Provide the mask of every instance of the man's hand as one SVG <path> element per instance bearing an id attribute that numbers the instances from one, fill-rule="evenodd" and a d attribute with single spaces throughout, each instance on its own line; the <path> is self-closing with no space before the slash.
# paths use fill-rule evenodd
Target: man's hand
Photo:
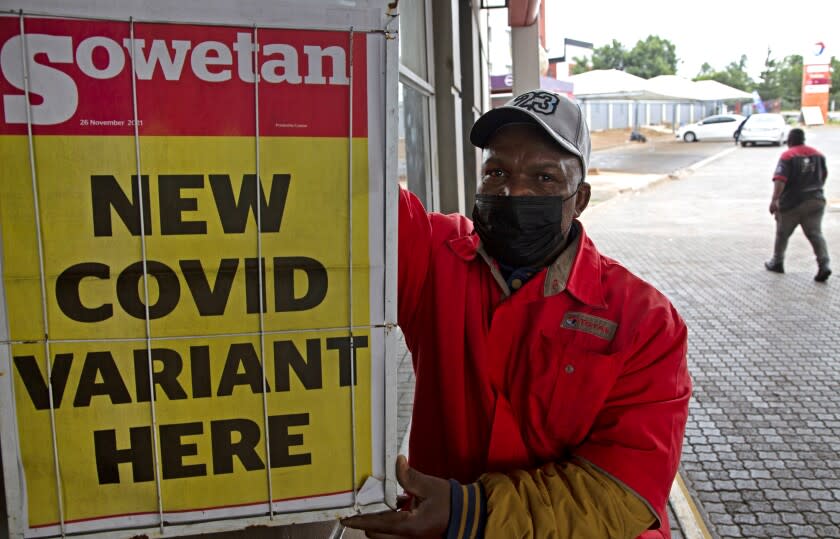
<path id="1" fill-rule="evenodd" d="M 366 536 L 375 539 L 394 539 L 402 537 L 416 538 L 425 537 L 440 537 L 446 530 L 450 514 L 450 485 L 447 480 L 421 473 L 409 466 L 405 457 L 401 455 L 396 460 L 396 475 L 399 483 L 407 493 L 413 496 L 413 502 L 408 510 L 383 512 L 346 518 L 340 522 L 345 526 L 366 531 Z"/>
<path id="2" fill-rule="evenodd" d="M 779 203 L 777 199 L 773 199 L 770 204 L 769 209 L 770 214 L 774 214 L 778 212 L 779 208 Z"/>

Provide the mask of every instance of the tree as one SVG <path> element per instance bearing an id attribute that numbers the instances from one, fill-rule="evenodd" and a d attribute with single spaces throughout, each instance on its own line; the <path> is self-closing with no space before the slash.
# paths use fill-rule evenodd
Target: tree
<path id="1" fill-rule="evenodd" d="M 755 83 L 748 74 L 746 70 L 747 59 L 746 55 L 742 55 L 738 62 L 730 62 L 723 71 L 714 70 L 708 63 L 704 63 L 701 67 L 700 71 L 694 80 L 714 80 L 744 91 L 751 91 L 755 88 Z"/>
<path id="2" fill-rule="evenodd" d="M 649 78 L 664 74 L 672 74 L 676 72 L 677 59 L 675 46 L 669 41 L 654 35 L 650 35 L 644 40 L 638 41 L 632 50 L 628 51 L 618 40 L 613 39 L 611 43 L 594 49 L 591 62 L 585 58 L 574 58 L 575 65 L 572 69 L 572 74 L 577 74 L 596 69 L 618 69 L 645 78 Z"/>
<path id="3" fill-rule="evenodd" d="M 647 79 L 661 75 L 671 75 L 676 74 L 677 58 L 675 45 L 668 40 L 655 35 L 650 35 L 644 40 L 640 40 L 626 56 L 625 65 L 628 73 Z"/>
<path id="4" fill-rule="evenodd" d="M 570 75 L 576 75 L 582 73 L 593 70 L 591 65 L 588 57 L 573 57 Z"/>
<path id="5" fill-rule="evenodd" d="M 594 49 L 592 57 L 592 69 L 613 69 L 624 70 L 628 53 L 621 43 L 617 40 L 613 39 L 611 44 L 606 45 Z"/>
<path id="6" fill-rule="evenodd" d="M 713 76 L 716 72 L 708 62 L 704 62 L 701 67 L 699 72 L 697 76 L 694 80 L 715 80 Z"/>
<path id="7" fill-rule="evenodd" d="M 829 101 L 830 101 L 829 106 L 831 106 L 831 101 L 834 101 L 836 105 L 840 105 L 840 59 L 834 57 L 831 62 L 831 85 Z"/>
<path id="8" fill-rule="evenodd" d="M 801 102 L 803 59 L 802 55 L 791 55 L 786 57 L 781 61 L 773 59 L 771 51 L 768 49 L 764 70 L 761 74 L 761 79 L 756 88 L 762 100 L 781 99 L 782 109 L 799 109 Z"/>

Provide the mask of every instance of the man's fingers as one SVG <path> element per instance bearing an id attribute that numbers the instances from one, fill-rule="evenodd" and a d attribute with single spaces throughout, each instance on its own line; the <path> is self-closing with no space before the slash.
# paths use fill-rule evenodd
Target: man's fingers
<path id="1" fill-rule="evenodd" d="M 410 516 L 410 512 L 396 511 L 384 511 L 384 512 L 365 515 L 360 515 L 347 518 L 341 520 L 342 525 L 352 528 L 371 532 L 389 534 L 397 534 L 405 532 Z"/>
<path id="2" fill-rule="evenodd" d="M 408 511 L 392 511 L 356 516 L 340 520 L 344 526 L 365 531 L 369 537 L 390 539 L 390 536 L 399 537 L 424 537 L 430 535 L 439 536 L 446 528 L 446 524 L 449 518 L 449 508 L 450 486 L 447 480 L 422 473 L 409 467 L 405 456 L 399 455 L 396 464 L 396 476 L 406 492 L 415 495 L 412 509 Z"/>
<path id="3" fill-rule="evenodd" d="M 422 498 L 428 497 L 433 491 L 432 487 L 434 486 L 436 478 L 418 471 L 410 467 L 405 456 L 399 455 L 396 461 L 396 475 L 399 483 L 406 492 Z"/>
<path id="4" fill-rule="evenodd" d="M 398 455 L 395 465 L 396 476 L 399 483 L 408 494 L 421 494 L 416 490 L 414 482 L 416 471 L 413 471 L 408 464 L 405 455 Z"/>
<path id="5" fill-rule="evenodd" d="M 396 501 L 397 510 L 404 511 L 408 511 L 413 509 L 417 506 L 417 502 L 418 498 L 415 496 L 408 495 L 402 494 L 404 495 L 398 495 Z"/>

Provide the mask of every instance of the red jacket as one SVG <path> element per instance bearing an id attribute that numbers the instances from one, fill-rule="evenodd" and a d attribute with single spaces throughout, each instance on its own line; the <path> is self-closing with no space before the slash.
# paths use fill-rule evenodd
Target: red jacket
<path id="1" fill-rule="evenodd" d="M 427 214 L 416 196 L 401 190 L 399 213 L 399 287 L 398 320 L 413 358 L 416 380 L 415 398 L 409 449 L 411 464 L 424 473 L 472 483 L 484 472 L 532 468 L 546 462 L 565 460 L 573 455 L 587 460 L 629 487 L 649 503 L 662 523 L 667 537 L 666 502 L 679 462 L 691 388 L 686 362 L 686 325 L 663 294 L 596 250 L 581 226 L 577 244 L 508 297 L 494 276 L 491 263 L 484 259 L 470 220 L 460 215 Z"/>

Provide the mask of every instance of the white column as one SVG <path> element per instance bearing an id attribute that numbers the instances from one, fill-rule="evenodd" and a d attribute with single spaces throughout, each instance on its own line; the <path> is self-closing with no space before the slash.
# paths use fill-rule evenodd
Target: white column
<path id="1" fill-rule="evenodd" d="M 608 123 L 607 128 L 612 130 L 613 126 L 613 104 L 612 102 L 608 102 Z"/>
<path id="2" fill-rule="evenodd" d="M 513 27 L 511 31 L 512 53 L 513 89 L 514 96 L 540 87 L 539 45 L 539 37 L 538 32 L 539 18 L 535 23 L 526 27 Z"/>

